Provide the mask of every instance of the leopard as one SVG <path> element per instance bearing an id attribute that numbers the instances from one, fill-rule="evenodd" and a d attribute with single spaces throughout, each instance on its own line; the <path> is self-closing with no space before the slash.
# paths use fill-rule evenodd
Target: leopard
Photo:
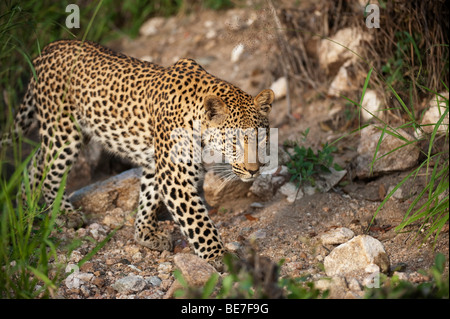
<path id="1" fill-rule="evenodd" d="M 199 186 L 204 174 L 204 162 L 192 159 L 201 155 L 203 145 L 208 145 L 210 151 L 227 158 L 226 165 L 233 176 L 247 182 L 254 180 L 261 172 L 264 163 L 248 159 L 256 152 L 248 146 L 251 138 L 247 138 L 238 148 L 236 134 L 229 138 L 230 128 L 241 129 L 269 129 L 269 116 L 275 96 L 271 89 L 264 89 L 254 97 L 228 82 L 211 75 L 193 59 L 183 58 L 172 65 L 165 67 L 120 53 L 95 42 L 76 40 L 60 40 L 48 44 L 33 61 L 34 71 L 16 115 L 14 128 L 18 134 L 27 135 L 34 122 L 38 124 L 40 145 L 28 167 L 30 185 L 42 184 L 43 199 L 50 205 L 55 201 L 62 181 L 75 163 L 83 144 L 91 140 L 98 141 L 106 151 L 124 158 L 142 168 L 138 205 L 134 223 L 134 240 L 141 245 L 157 251 L 173 250 L 172 236 L 158 227 L 157 212 L 161 206 L 165 206 L 197 256 L 208 261 L 217 260 L 227 251 L 219 232 L 208 212 L 207 206 L 199 191 Z M 68 227 L 79 228 L 87 223 L 81 208 L 75 208 L 64 190 L 61 201 L 61 215 L 57 218 Z M 193 138 L 191 144 L 188 139 L 178 138 L 183 131 Z M 244 160 L 235 160 L 239 148 Z"/>

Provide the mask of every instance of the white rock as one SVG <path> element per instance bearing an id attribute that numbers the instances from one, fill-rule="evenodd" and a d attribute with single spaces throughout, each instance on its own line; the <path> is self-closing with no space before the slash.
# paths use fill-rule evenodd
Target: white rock
<path id="1" fill-rule="evenodd" d="M 398 188 L 392 195 L 393 198 L 397 199 L 401 199 L 405 198 L 403 196 L 403 192 L 402 188 Z M 391 186 L 390 186 L 387 192 L 387 194 L 390 194 L 393 190 L 396 187 L 393 185 Z"/>
<path id="2" fill-rule="evenodd" d="M 80 279 L 75 276 L 75 274 L 70 274 L 65 280 L 65 284 L 68 289 L 78 289 L 83 283 Z"/>
<path id="3" fill-rule="evenodd" d="M 351 64 L 350 60 L 345 63 L 340 67 L 338 72 L 336 76 L 334 78 L 328 90 L 328 95 L 333 96 L 339 97 L 342 94 L 351 90 L 352 86 L 351 81 L 348 75 L 347 69 Z"/>
<path id="4" fill-rule="evenodd" d="M 77 263 L 84 257 L 79 250 L 75 250 L 71 252 L 70 258 L 69 260 L 74 263 Z M 67 273 L 67 270 L 66 271 Z"/>
<path id="5" fill-rule="evenodd" d="M 297 199 L 299 199 L 303 197 L 303 193 L 301 189 L 297 188 L 295 184 L 291 182 L 289 182 L 280 187 L 279 191 L 284 195 L 287 196 L 287 201 L 291 203 L 292 203 Z"/>
<path id="6" fill-rule="evenodd" d="M 368 288 L 380 288 L 380 273 L 378 272 L 373 272 L 375 273 L 371 273 L 363 278 L 362 282 L 363 286 L 367 287 Z"/>
<path id="7" fill-rule="evenodd" d="M 240 248 L 241 250 L 241 244 L 238 242 L 229 242 L 231 243 L 226 243 L 225 245 L 226 249 L 232 252 L 235 252 L 239 250 Z"/>
<path id="8" fill-rule="evenodd" d="M 393 278 L 395 276 L 397 276 L 399 280 L 404 280 L 404 281 L 408 280 L 408 275 L 404 272 L 395 271 L 393 274 Z"/>
<path id="9" fill-rule="evenodd" d="M 121 293 L 132 292 L 138 292 L 143 290 L 146 286 L 146 282 L 142 276 L 130 275 L 116 281 L 112 286 L 115 290 Z"/>
<path id="10" fill-rule="evenodd" d="M 365 270 L 368 265 L 373 264 L 379 266 L 382 272 L 387 272 L 389 269 L 389 259 L 380 241 L 368 235 L 360 235 L 345 243 L 335 248 L 329 255 L 325 257 L 324 262 L 325 271 L 328 276 L 345 276 L 351 274 L 360 274 L 365 273 Z"/>
<path id="11" fill-rule="evenodd" d="M 244 51 L 245 45 L 241 43 L 240 43 L 234 47 L 231 53 L 231 62 L 235 63 L 236 62 L 240 59 L 241 56 Z"/>
<path id="12" fill-rule="evenodd" d="M 363 102 L 362 103 L 362 109 L 361 113 L 364 120 L 364 121 L 368 121 L 374 117 L 372 116 L 380 117 L 381 113 L 379 112 L 381 104 L 381 100 L 378 96 L 374 90 L 367 90 L 365 93 Z"/>
<path id="13" fill-rule="evenodd" d="M 343 227 L 339 227 L 331 230 L 324 234 L 319 237 L 324 245 L 332 245 L 341 244 L 346 242 L 352 238 L 354 237 L 354 232 L 351 230 L 347 228 Z"/>
<path id="14" fill-rule="evenodd" d="M 331 283 L 331 278 L 326 278 L 324 279 L 320 279 L 314 282 L 314 286 L 316 289 L 323 290 L 329 290 L 331 288 L 332 282 Z"/>
<path id="15" fill-rule="evenodd" d="M 370 41 L 372 37 L 359 28 L 345 28 L 340 30 L 329 39 L 322 39 L 319 46 L 319 64 L 323 69 L 328 70 L 334 66 L 332 65 L 342 65 L 346 60 L 355 61 L 358 57 L 354 52 L 359 53 L 362 40 Z"/>
<path id="16" fill-rule="evenodd" d="M 378 149 L 377 158 L 373 166 L 373 175 L 394 171 L 401 171 L 415 166 L 420 154 L 420 150 L 414 142 L 404 146 L 407 142 L 397 137 L 392 136 L 391 134 L 385 133 Z M 357 151 L 359 155 L 356 160 L 357 165 L 356 174 L 359 178 L 370 177 L 370 165 L 373 159 L 382 131 L 374 125 L 370 125 L 361 131 L 361 136 Z M 401 129 L 395 131 L 408 141 L 413 141 L 416 139 Z M 383 156 L 388 153 L 390 155 Z"/>
<path id="17" fill-rule="evenodd" d="M 378 265 L 374 264 L 370 264 L 366 266 L 364 270 L 367 273 L 379 273 L 380 271 L 380 267 Z"/>
<path id="18" fill-rule="evenodd" d="M 277 174 L 280 175 L 285 176 L 289 175 L 289 170 L 287 166 L 283 165 L 281 165 L 281 169 L 279 173 Z"/>
<path id="19" fill-rule="evenodd" d="M 421 122 L 422 128 L 426 133 L 432 133 L 435 127 L 435 125 L 439 120 L 444 112 L 449 106 L 448 102 L 449 96 L 449 92 L 442 92 L 439 94 L 445 97 L 445 99 L 439 96 L 435 96 L 430 100 L 429 105 L 429 109 L 425 113 Z M 449 118 L 448 113 L 439 127 L 437 132 L 444 133 L 448 130 Z"/>
<path id="20" fill-rule="evenodd" d="M 164 262 L 158 265 L 158 272 L 170 272 L 172 269 L 172 263 L 170 262 Z"/>
<path id="21" fill-rule="evenodd" d="M 82 285 L 90 281 L 94 276 L 94 275 L 90 273 L 80 272 L 78 266 L 73 264 L 68 264 L 65 270 L 66 274 L 67 273 L 73 272 L 65 279 L 65 284 L 68 289 L 77 289 L 81 287 L 81 285 Z"/>
<path id="22" fill-rule="evenodd" d="M 314 287 L 320 290 L 329 290 L 331 298 L 335 298 L 342 295 L 347 289 L 347 284 L 345 278 L 340 276 L 335 276 L 331 278 L 323 278 L 318 280 L 314 282 Z"/>
<path id="23" fill-rule="evenodd" d="M 132 255 L 132 260 L 135 262 L 141 261 L 143 257 L 143 256 L 141 252 L 138 252 Z"/>
<path id="24" fill-rule="evenodd" d="M 327 192 L 341 181 L 343 177 L 347 174 L 347 170 L 336 170 L 332 167 L 329 168 L 330 172 L 322 173 L 320 173 L 318 177 L 316 179 L 316 188 L 320 190 L 322 192 Z"/>
<path id="25" fill-rule="evenodd" d="M 207 29 L 211 29 L 213 26 L 214 28 L 215 22 L 211 20 L 208 20 L 204 22 L 204 27 Z"/>
<path id="26" fill-rule="evenodd" d="M 317 188 L 310 185 L 303 185 L 302 188 L 301 188 L 304 193 L 305 194 L 309 196 L 311 196 L 315 194 L 317 189 L 315 189 Z"/>
<path id="27" fill-rule="evenodd" d="M 266 232 L 264 230 L 260 229 L 261 230 L 258 230 L 249 235 L 249 239 L 252 240 L 262 239 L 266 237 Z"/>
<path id="28" fill-rule="evenodd" d="M 286 96 L 288 88 L 288 85 L 286 77 L 280 77 L 274 82 L 272 84 L 270 88 L 274 93 L 276 101 L 277 100 L 284 98 Z"/>
<path id="29" fill-rule="evenodd" d="M 247 26 L 251 26 L 257 19 L 258 21 L 258 14 L 256 12 L 252 11 L 246 21 Z"/>
<path id="30" fill-rule="evenodd" d="M 212 39 L 216 37 L 217 36 L 217 32 L 213 29 L 210 30 L 209 29 L 205 35 L 206 39 Z"/>
<path id="31" fill-rule="evenodd" d="M 92 236 L 95 240 L 103 240 L 104 238 L 107 234 L 106 230 L 99 224 L 98 223 L 94 223 L 90 225 L 89 225 L 87 229 Z"/>
<path id="32" fill-rule="evenodd" d="M 158 30 L 162 28 L 166 21 L 166 19 L 161 17 L 154 17 L 143 23 L 139 30 L 140 34 L 143 36 L 150 36 L 154 35 L 158 33 Z"/>
<path id="33" fill-rule="evenodd" d="M 140 59 L 147 62 L 153 62 L 153 60 L 154 60 L 152 56 L 148 55 L 145 55 L 140 58 Z"/>
<path id="34" fill-rule="evenodd" d="M 362 287 L 359 281 L 355 278 L 350 278 L 348 284 L 348 288 L 353 291 L 358 291 L 356 292 L 362 291 Z"/>

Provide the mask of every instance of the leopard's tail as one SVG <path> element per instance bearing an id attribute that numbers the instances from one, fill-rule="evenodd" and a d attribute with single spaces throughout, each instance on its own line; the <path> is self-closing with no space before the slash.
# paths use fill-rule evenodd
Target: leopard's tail
<path id="1" fill-rule="evenodd" d="M 33 94 L 34 84 L 34 78 L 29 83 L 27 91 L 17 113 L 15 117 L 14 124 L 8 131 L 4 132 L 1 138 L 0 145 L 0 149 L 8 147 L 13 145 L 19 135 L 27 135 L 35 121 L 36 113 L 36 104 L 35 99 Z"/>

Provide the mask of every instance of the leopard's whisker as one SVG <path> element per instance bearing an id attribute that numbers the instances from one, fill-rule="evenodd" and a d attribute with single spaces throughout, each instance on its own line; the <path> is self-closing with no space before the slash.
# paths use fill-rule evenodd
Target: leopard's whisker
<path id="1" fill-rule="evenodd" d="M 231 171 L 227 173 L 228 174 L 222 177 L 222 183 L 218 186 L 218 190 L 220 191 L 233 181 L 239 178 Z"/>

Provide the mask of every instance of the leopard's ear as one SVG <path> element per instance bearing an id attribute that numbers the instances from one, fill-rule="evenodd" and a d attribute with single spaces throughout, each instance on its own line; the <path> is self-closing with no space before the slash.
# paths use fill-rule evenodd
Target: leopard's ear
<path id="1" fill-rule="evenodd" d="M 212 126 L 217 126 L 224 122 L 228 116 L 229 112 L 225 104 L 222 99 L 216 96 L 211 95 L 206 97 L 204 102 L 206 119 Z"/>
<path id="2" fill-rule="evenodd" d="M 262 91 L 254 98 L 254 102 L 257 108 L 261 114 L 266 116 L 270 113 L 271 109 L 271 105 L 274 100 L 274 92 L 270 89 L 266 89 Z"/>

